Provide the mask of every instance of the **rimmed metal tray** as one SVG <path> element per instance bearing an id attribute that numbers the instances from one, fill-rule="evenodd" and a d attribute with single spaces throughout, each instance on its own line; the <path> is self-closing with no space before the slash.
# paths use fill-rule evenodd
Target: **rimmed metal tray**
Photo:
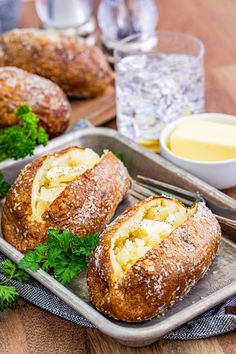
<path id="1" fill-rule="evenodd" d="M 139 324 L 130 324 L 113 320 L 103 315 L 96 310 L 89 301 L 76 295 L 80 293 L 80 285 L 73 286 L 73 290 L 63 286 L 52 277 L 42 270 L 36 272 L 28 271 L 32 276 L 90 321 L 102 332 L 129 346 L 143 346 L 153 343 L 167 333 L 223 301 L 236 293 L 236 231 L 228 227 L 224 233 L 220 251 L 208 273 L 190 292 L 182 301 L 178 303 L 163 316 Z M 207 201 L 212 210 L 232 218 L 236 217 L 236 201 L 170 163 L 159 156 L 139 146 L 133 142 L 123 137 L 116 131 L 104 128 L 94 128 L 70 133 L 53 140 L 46 149 L 37 149 L 35 156 L 16 162 L 8 160 L 1 168 L 8 181 L 13 182 L 23 166 L 34 158 L 45 153 L 58 150 L 69 146 L 78 145 L 82 147 L 90 147 L 99 153 L 106 149 L 122 152 L 125 163 L 132 177 L 142 174 L 146 176 L 155 178 L 195 191 L 199 191 Z M 23 255 L 0 237 L 0 250 L 11 259 L 18 262 Z M 126 207 L 135 203 L 136 199 L 130 196 L 118 207 L 117 214 L 121 213 Z"/>

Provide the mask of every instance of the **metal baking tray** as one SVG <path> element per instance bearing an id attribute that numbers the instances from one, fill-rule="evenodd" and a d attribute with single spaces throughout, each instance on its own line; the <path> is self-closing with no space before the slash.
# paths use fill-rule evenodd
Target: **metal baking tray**
<path id="1" fill-rule="evenodd" d="M 219 254 L 204 279 L 200 280 L 185 298 L 181 302 L 177 303 L 164 315 L 145 322 L 132 324 L 114 320 L 107 317 L 98 312 L 89 301 L 89 299 L 81 295 L 83 284 L 78 281 L 74 282 L 69 288 L 64 287 L 51 276 L 42 270 L 36 272 L 28 271 L 31 275 L 74 309 L 94 324 L 100 331 L 126 345 L 136 347 L 149 345 L 159 339 L 164 335 L 218 304 L 236 293 L 236 231 L 228 227 L 224 233 Z M 124 137 L 114 130 L 103 128 L 94 128 L 70 133 L 65 136 L 57 138 L 50 142 L 46 149 L 38 149 L 35 156 L 16 162 L 8 160 L 2 168 L 4 174 L 10 183 L 14 180 L 24 165 L 36 157 L 45 153 L 58 150 L 69 146 L 78 145 L 82 147 L 90 147 L 99 153 L 106 149 L 122 152 L 126 166 L 133 178 L 140 174 L 155 178 L 195 191 L 199 191 L 213 210 L 232 218 L 236 216 L 236 201 L 170 163 L 158 155 L 149 151 Z M 23 255 L 0 237 L 0 250 L 7 256 L 17 263 Z M 119 207 L 116 215 L 121 213 L 125 208 L 136 203 L 135 198 L 129 196 Z"/>

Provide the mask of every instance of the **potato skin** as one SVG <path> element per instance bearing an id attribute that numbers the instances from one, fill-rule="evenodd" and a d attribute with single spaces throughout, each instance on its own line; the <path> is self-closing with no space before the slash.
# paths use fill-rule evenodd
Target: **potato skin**
<path id="1" fill-rule="evenodd" d="M 3 237 L 11 244 L 23 253 L 30 249 L 34 249 L 39 243 L 45 243 L 47 240 L 47 232 L 49 228 L 57 227 L 69 230 L 84 237 L 89 234 L 100 231 L 112 217 L 118 205 L 126 195 L 130 187 L 131 180 L 125 167 L 111 152 L 107 152 L 103 157 L 94 167 L 86 171 L 69 184 L 65 189 L 52 203 L 42 216 L 43 222 L 36 221 L 32 216 L 31 198 L 33 182 L 38 170 L 42 165 L 47 156 L 40 157 L 29 164 L 23 169 L 8 193 L 6 199 L 3 210 L 2 219 L 2 229 Z M 50 155 L 57 156 L 65 154 L 72 147 Z"/>
<path id="2" fill-rule="evenodd" d="M 103 93 L 107 86 L 111 83 L 112 77 L 112 72 L 101 51 L 96 47 L 90 47 L 77 37 L 64 35 L 36 29 L 16 29 L 5 33 L 0 38 L 0 66 L 15 66 L 30 72 L 47 78 L 59 85 L 68 96 L 83 98 L 96 96 Z"/>
<path id="3" fill-rule="evenodd" d="M 51 81 L 17 68 L 13 67 L 0 67 L 0 128 L 2 128 L 17 124 L 19 121 L 15 113 L 18 106 L 26 103 L 30 105 L 33 111 L 40 118 L 40 123 L 46 130 L 50 137 L 54 137 L 63 133 L 67 128 L 70 122 L 71 116 L 71 107 L 67 98 L 61 89 Z"/>
<path id="4" fill-rule="evenodd" d="M 118 228 L 144 204 L 148 203 L 149 199 L 140 203 L 129 209 L 108 226 L 101 236 L 100 243 L 95 251 L 90 263 L 88 273 L 88 288 L 91 300 L 97 309 L 105 314 L 118 320 L 129 322 L 140 322 L 161 314 L 180 300 L 207 271 L 212 262 L 219 247 L 221 232 L 218 222 L 209 209 L 202 203 L 198 203 L 196 213 L 182 225 L 173 231 L 169 237 L 165 239 L 155 248 L 149 251 L 132 266 L 124 276 L 117 282 L 113 280 L 113 271 L 110 256 L 111 239 Z"/>

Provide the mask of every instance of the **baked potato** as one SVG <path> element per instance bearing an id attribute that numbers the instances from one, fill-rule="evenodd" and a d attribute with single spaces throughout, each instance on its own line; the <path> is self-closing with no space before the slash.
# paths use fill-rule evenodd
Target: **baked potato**
<path id="1" fill-rule="evenodd" d="M 130 322 L 140 322 L 161 314 L 182 298 L 207 271 L 213 260 L 219 247 L 221 232 L 218 222 L 209 209 L 201 202 L 188 209 L 178 201 L 162 197 L 153 197 L 142 201 L 126 211 L 106 228 L 101 236 L 99 245 L 95 251 L 89 266 L 87 280 L 90 297 L 92 302 L 99 311 L 118 320 Z"/>
<path id="2" fill-rule="evenodd" d="M 69 101 L 61 89 L 55 84 L 49 80 L 48 80 L 14 67 L 0 67 L 0 128 L 2 128 L 17 124 L 19 121 L 15 113 L 17 108 L 21 104 L 26 103 L 30 105 L 33 112 L 40 118 L 40 123 L 46 130 L 50 137 L 54 137 L 63 133 L 67 128 L 70 122 L 71 116 L 71 109 Z"/>
<path id="3" fill-rule="evenodd" d="M 106 88 L 112 81 L 112 72 L 103 55 L 99 48 L 89 46 L 82 40 L 74 36 L 68 36 L 48 31 L 36 29 L 16 29 L 0 35 L 0 66 L 15 66 L 30 72 L 40 75 L 53 81 L 61 87 L 68 96 L 84 98 L 96 96 L 102 94 Z"/>
<path id="4" fill-rule="evenodd" d="M 126 169 L 122 162 L 115 157 L 111 152 L 105 152 L 101 157 L 91 149 L 84 149 L 77 147 L 71 147 L 64 150 L 36 159 L 31 163 L 25 166 L 7 194 L 6 201 L 3 208 L 2 219 L 2 232 L 4 238 L 21 252 L 25 252 L 30 249 L 34 249 L 39 243 L 45 243 L 47 239 L 47 232 L 49 228 L 58 228 L 70 230 L 74 233 L 84 237 L 89 234 L 93 234 L 103 229 L 113 216 L 118 205 L 126 195 L 130 187 L 130 178 Z"/>

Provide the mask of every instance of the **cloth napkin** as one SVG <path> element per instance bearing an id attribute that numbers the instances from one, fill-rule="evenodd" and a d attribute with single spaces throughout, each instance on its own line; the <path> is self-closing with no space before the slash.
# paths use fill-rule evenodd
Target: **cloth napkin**
<path id="1" fill-rule="evenodd" d="M 236 330 L 236 314 L 226 314 L 226 310 L 228 311 L 236 309 L 236 297 L 229 299 L 223 304 L 207 312 L 178 329 L 167 334 L 163 339 L 174 340 L 185 340 L 206 338 L 217 335 Z M 81 326 L 86 327 L 95 328 L 95 326 L 65 303 L 55 295 L 42 285 L 32 278 L 24 284 L 21 284 L 16 281 L 11 281 L 9 284 L 16 287 L 21 297 L 35 305 L 56 315 L 73 322 Z M 4 255 L 0 253 L 0 263 L 5 259 Z M 0 273 L 0 282 L 3 278 Z"/>
<path id="2" fill-rule="evenodd" d="M 195 319 L 189 322 L 180 328 L 171 332 L 162 338 L 172 340 L 185 340 L 205 338 L 236 330 L 236 296 L 229 299 L 223 304 L 214 308 Z M 35 280 L 32 278 L 24 284 L 21 284 L 16 281 L 11 281 L 9 284 L 16 287 L 21 297 L 35 305 L 56 315 L 73 322 L 81 326 L 95 328 L 95 326 L 52 293 L 46 288 Z M 91 127 L 92 125 L 86 121 L 82 120 L 73 127 L 73 131 L 84 128 Z M 0 263 L 5 259 L 4 255 L 0 253 Z M 0 280 L 4 280 L 1 274 L 0 275 Z"/>

